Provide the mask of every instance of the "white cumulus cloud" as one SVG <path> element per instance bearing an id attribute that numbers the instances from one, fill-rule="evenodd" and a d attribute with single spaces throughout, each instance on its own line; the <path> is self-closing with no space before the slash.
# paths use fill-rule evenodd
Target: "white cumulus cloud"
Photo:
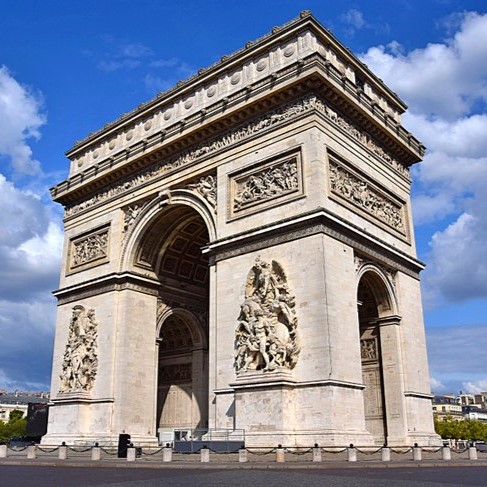
<path id="1" fill-rule="evenodd" d="M 46 175 L 42 172 L 40 163 L 35 159 L 29 143 L 40 137 L 40 128 L 45 122 L 40 97 L 17 81 L 6 67 L 0 67 L 0 160 L 6 163 L 5 169 L 0 175 L 0 388 L 48 389 L 55 319 L 55 301 L 50 292 L 58 286 L 63 237 L 60 219 L 51 202 L 44 200 L 47 190 L 41 183 Z"/>
<path id="2" fill-rule="evenodd" d="M 29 139 L 37 139 L 41 136 L 39 129 L 46 121 L 42 111 L 42 100 L 39 94 L 34 93 L 33 91 L 17 82 L 5 66 L 0 66 L 0 155 L 8 159 L 17 175 L 36 175 L 40 173 L 40 163 L 33 158 L 32 150 L 28 144 Z"/>
<path id="3" fill-rule="evenodd" d="M 472 394 L 478 394 L 487 392 L 487 378 L 482 380 L 471 382 L 464 382 L 463 385 L 465 392 Z"/>
<path id="4" fill-rule="evenodd" d="M 439 227 L 430 241 L 431 252 L 427 259 L 428 267 L 424 275 L 424 288 L 429 303 L 439 303 L 444 299 L 457 301 L 475 298 L 487 298 L 487 275 L 485 251 L 487 228 L 487 131 L 487 16 L 471 12 L 455 16 L 455 23 L 449 23 L 449 29 L 457 28 L 444 42 L 431 44 L 407 53 L 398 48 L 398 42 L 371 48 L 360 58 L 408 103 L 410 110 L 404 117 L 404 124 L 429 148 L 424 161 L 412 171 L 417 190 L 413 205 L 416 224 L 433 223 Z"/>

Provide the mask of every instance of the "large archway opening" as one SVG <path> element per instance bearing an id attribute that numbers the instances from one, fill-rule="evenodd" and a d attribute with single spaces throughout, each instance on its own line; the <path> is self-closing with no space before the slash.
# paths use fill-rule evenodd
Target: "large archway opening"
<path id="1" fill-rule="evenodd" d="M 202 217 L 193 209 L 184 205 L 171 205 L 155 218 L 144 233 L 139 252 L 136 257 L 137 266 L 144 267 L 156 276 L 160 283 L 155 340 L 158 346 L 155 420 L 160 442 L 164 443 L 204 433 L 208 427 L 208 325 L 209 275 L 208 258 L 202 251 L 209 241 L 208 229 Z"/>
<path id="2" fill-rule="evenodd" d="M 359 282 L 357 296 L 359 325 L 360 329 L 360 341 L 362 376 L 365 387 L 364 392 L 364 405 L 366 429 L 373 435 L 376 444 L 382 444 L 387 441 L 387 430 L 386 403 L 384 389 L 384 380 L 380 330 L 380 318 L 384 310 L 390 309 L 384 284 L 375 272 L 369 271 L 364 273 Z"/>

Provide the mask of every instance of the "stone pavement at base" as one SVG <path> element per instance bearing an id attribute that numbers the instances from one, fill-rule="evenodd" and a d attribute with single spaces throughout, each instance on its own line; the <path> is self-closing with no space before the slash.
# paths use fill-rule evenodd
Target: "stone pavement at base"
<path id="1" fill-rule="evenodd" d="M 353 465 L 341 463 L 339 468 L 335 465 L 321 465 L 289 463 L 283 464 L 212 464 L 200 465 L 193 463 L 167 464 L 159 465 L 143 463 L 97 462 L 86 461 L 83 468 L 71 461 L 57 462 L 57 466 L 46 466 L 54 462 L 48 460 L 16 461 L 17 465 L 9 465 L 15 460 L 1 460 L 0 465 L 0 485 L 12 487 L 36 486 L 41 487 L 155 487 L 163 486 L 178 487 L 249 487 L 253 486 L 278 487 L 296 486 L 317 487 L 390 487 L 437 487 L 486 486 L 487 462 L 468 466 L 460 466 L 465 462 L 455 462 L 451 465 L 439 467 L 432 466 L 428 463 L 402 462 L 394 462 L 386 465 L 375 462 L 360 462 Z"/>
<path id="2" fill-rule="evenodd" d="M 302 456 L 297 458 L 287 454 L 285 463 L 276 463 L 274 455 L 249 456 L 249 461 L 245 463 L 238 463 L 238 455 L 234 454 L 210 456 L 210 463 L 201 463 L 199 454 L 185 455 L 174 454 L 172 462 L 162 462 L 161 458 L 145 455 L 131 462 L 114 456 L 105 456 L 99 461 L 94 461 L 89 457 L 85 455 L 72 456 L 64 461 L 52 456 L 39 456 L 34 459 L 28 459 L 24 456 L 16 455 L 0 459 L 0 465 L 19 466 L 83 467 L 98 468 L 132 468 L 155 469 L 222 469 L 229 470 L 274 469 L 284 470 L 291 469 L 309 470 L 338 469 L 368 469 L 434 467 L 487 467 L 487 456 L 474 461 L 464 458 L 460 458 L 449 461 L 444 461 L 438 458 L 432 458 L 415 461 L 410 458 L 394 459 L 388 462 L 384 462 L 379 459 L 360 459 L 356 462 L 348 462 L 343 458 L 332 461 L 313 462 Z"/>

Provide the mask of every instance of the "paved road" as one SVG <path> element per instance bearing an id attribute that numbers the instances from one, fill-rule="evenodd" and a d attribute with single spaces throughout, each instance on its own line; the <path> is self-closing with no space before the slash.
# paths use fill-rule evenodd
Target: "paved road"
<path id="1" fill-rule="evenodd" d="M 24 487 L 28 486 L 43 487 L 155 487 L 163 486 L 176 487 L 251 487 L 255 486 L 272 487 L 302 486 L 309 487 L 388 487 L 392 485 L 396 487 L 483 486 L 487 485 L 487 467 L 369 468 L 360 468 L 332 470 L 324 469 L 302 470 L 303 469 L 241 470 L 194 469 L 189 470 L 177 469 L 172 470 L 132 468 L 87 468 L 65 467 L 17 466 L 0 465 L 0 487 Z"/>

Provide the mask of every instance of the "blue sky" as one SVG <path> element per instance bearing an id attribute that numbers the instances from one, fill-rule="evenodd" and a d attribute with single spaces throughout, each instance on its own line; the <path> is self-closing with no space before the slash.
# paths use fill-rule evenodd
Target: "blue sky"
<path id="1" fill-rule="evenodd" d="M 487 266 L 485 252 L 487 227 L 487 7 L 485 1 L 424 0 L 368 1 L 254 1 L 97 0 L 71 1 L 3 0 L 0 21 L 0 388 L 48 389 L 55 318 L 55 301 L 50 292 L 58 287 L 62 238 L 62 209 L 51 202 L 47 189 L 67 177 L 68 162 L 64 155 L 73 143 L 202 68 L 286 22 L 308 9 L 390 86 L 410 107 L 403 123 L 429 148 L 424 162 L 413 169 L 413 204 L 418 255 L 428 266 L 422 276 L 423 298 L 433 392 L 487 390 Z"/>

